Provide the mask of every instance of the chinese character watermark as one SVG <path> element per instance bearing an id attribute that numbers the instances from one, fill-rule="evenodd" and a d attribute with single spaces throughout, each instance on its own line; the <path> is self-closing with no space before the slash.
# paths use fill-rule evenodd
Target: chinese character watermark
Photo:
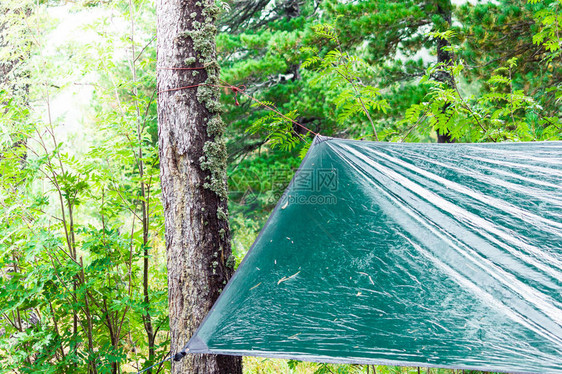
<path id="1" fill-rule="evenodd" d="M 258 202 L 269 204 L 276 204 L 283 196 L 283 192 L 290 183 L 289 188 L 282 204 L 316 205 L 337 204 L 337 198 L 335 194 L 339 187 L 339 181 L 338 170 L 333 168 L 301 168 L 297 171 L 286 168 L 273 168 L 267 172 L 269 179 L 255 173 L 240 171 L 230 177 L 229 184 L 231 202 L 246 205 Z"/>

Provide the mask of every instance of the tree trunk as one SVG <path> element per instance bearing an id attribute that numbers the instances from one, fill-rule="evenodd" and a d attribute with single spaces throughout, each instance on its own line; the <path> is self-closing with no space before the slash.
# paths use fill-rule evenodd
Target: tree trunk
<path id="1" fill-rule="evenodd" d="M 224 126 L 220 117 L 218 67 L 216 61 L 215 37 L 216 31 L 214 24 L 218 9 L 211 0 L 157 0 L 158 58 L 158 116 L 161 178 L 165 223 L 168 271 L 169 307 L 172 357 L 181 358 L 183 348 L 217 298 L 233 271 L 227 210 L 226 167 L 226 148 L 222 137 Z M 241 361 L 240 357 L 206 355 L 189 355 L 178 361 L 172 360 L 172 373 L 241 374 Z M 202 68 L 195 70 L 178 70 L 185 68 Z"/>
<path id="2" fill-rule="evenodd" d="M 441 38 L 437 38 L 437 64 L 444 64 L 448 66 L 452 66 L 454 57 L 452 52 L 446 49 L 451 46 L 450 45 L 449 41 Z M 437 14 L 442 17 L 450 28 L 452 21 L 452 5 L 450 0 L 438 0 L 437 9 Z M 450 72 L 445 70 L 441 70 L 438 79 L 447 84 L 450 88 L 454 88 L 455 82 Z M 437 131 L 438 143 L 452 143 L 455 141 L 448 132 L 444 133 Z M 443 109 L 444 112 L 448 108 L 449 104 L 446 104 Z"/>

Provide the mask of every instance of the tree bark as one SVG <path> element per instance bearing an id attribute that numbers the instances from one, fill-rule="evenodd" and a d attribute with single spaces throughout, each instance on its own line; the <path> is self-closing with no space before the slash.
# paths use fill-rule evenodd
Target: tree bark
<path id="1" fill-rule="evenodd" d="M 437 63 L 446 65 L 447 66 L 452 66 L 454 57 L 452 52 L 447 49 L 450 45 L 449 41 L 441 38 L 437 38 Z M 450 28 L 452 21 L 452 5 L 450 0 L 438 0 L 437 9 L 437 14 L 442 17 Z M 438 79 L 447 84 L 450 88 L 454 88 L 455 82 L 450 72 L 446 70 L 441 70 Z M 452 143 L 456 141 L 450 136 L 449 132 L 443 133 L 437 131 L 438 143 Z M 446 104 L 443 108 L 443 112 L 448 108 L 449 104 Z"/>
<path id="2" fill-rule="evenodd" d="M 181 357 L 183 348 L 219 295 L 233 271 L 227 210 L 226 167 L 226 149 L 223 137 L 224 126 L 220 117 L 218 67 L 216 61 L 215 37 L 216 33 L 215 21 L 218 9 L 212 0 L 157 0 L 158 72 L 158 115 L 161 179 L 168 267 L 169 306 L 172 357 Z M 240 357 L 208 355 L 188 355 L 178 361 L 172 360 L 172 373 L 221 373 L 235 374 L 242 373 Z M 178 70 L 186 68 L 201 68 L 194 70 Z"/>

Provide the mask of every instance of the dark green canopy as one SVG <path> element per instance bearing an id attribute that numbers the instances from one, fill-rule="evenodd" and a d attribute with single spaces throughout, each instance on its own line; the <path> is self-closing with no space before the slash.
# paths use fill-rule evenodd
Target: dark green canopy
<path id="1" fill-rule="evenodd" d="M 188 353 L 212 353 L 274 357 L 325 362 L 449 367 L 493 371 L 562 373 L 562 142 L 479 144 L 400 144 L 332 139 L 318 136 L 296 175 L 230 283 L 187 346 Z"/>

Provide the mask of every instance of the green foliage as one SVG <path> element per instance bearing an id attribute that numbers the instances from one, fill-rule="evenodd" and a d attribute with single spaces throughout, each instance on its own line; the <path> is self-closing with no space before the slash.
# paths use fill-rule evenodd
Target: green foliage
<path id="1" fill-rule="evenodd" d="M 277 147 L 283 150 L 288 151 L 292 150 L 298 144 L 299 140 L 304 138 L 297 132 L 293 131 L 293 127 L 297 124 L 296 120 L 297 116 L 296 109 L 286 114 L 282 114 L 275 109 L 275 105 L 270 102 L 260 102 L 253 104 L 253 106 L 263 107 L 269 110 L 270 112 L 252 123 L 246 130 L 249 134 L 265 133 L 267 143 L 273 148 Z"/>
<path id="2" fill-rule="evenodd" d="M 10 77 L 10 84 L 22 79 L 33 89 L 22 93 L 13 90 L 0 92 L 0 123 L 2 136 L 0 148 L 0 246 L 0 353 L 6 359 L 0 360 L 0 372 L 85 372 L 114 373 L 139 369 L 163 358 L 168 349 L 166 276 L 162 246 L 163 221 L 159 197 L 158 154 L 152 134 L 156 128 L 153 96 L 154 82 L 151 78 L 155 54 L 138 55 L 137 63 L 129 64 L 116 53 L 124 45 L 110 41 L 78 51 L 75 46 L 61 47 L 60 54 L 73 54 L 70 61 L 53 63 L 43 49 L 44 39 L 35 34 L 31 58 L 22 63 L 21 71 L 34 72 L 30 75 Z M 74 145 L 77 141 L 62 130 L 63 121 L 51 112 L 51 98 L 63 91 L 79 74 L 60 74 L 61 69 L 75 69 L 83 75 L 94 72 L 99 76 L 94 93 L 97 116 L 90 121 L 89 136 L 79 140 L 83 145 L 78 150 Z M 115 2 L 120 17 L 133 17 L 133 10 Z M 21 103 L 36 102 L 33 112 Z M 46 10 L 40 4 L 33 12 L 40 14 Z M 41 30 L 45 25 L 36 22 L 33 27 Z M 122 38 L 130 46 L 138 41 Z M 148 274 L 149 284 L 143 283 L 144 274 Z"/>
<path id="3" fill-rule="evenodd" d="M 559 120 L 546 116 L 541 106 L 522 90 L 514 89 L 512 74 L 517 67 L 517 58 L 512 58 L 506 62 L 506 66 L 495 69 L 485 83 L 487 90 L 479 95 L 465 96 L 462 91 L 461 80 L 465 65 L 459 62 L 452 64 L 436 64 L 428 68 L 426 75 L 420 80 L 420 84 L 426 85 L 428 93 L 424 102 L 412 106 L 407 110 L 402 124 L 409 128 L 405 136 L 396 139 L 402 141 L 410 137 L 428 136 L 431 131 L 448 132 L 454 140 L 468 142 L 554 140 L 560 137 Z M 444 71 L 448 72 L 453 79 L 452 86 L 434 78 Z"/>
<path id="4" fill-rule="evenodd" d="M 377 87 L 363 83 L 365 79 L 371 72 L 367 63 L 362 59 L 343 51 L 338 37 L 336 27 L 332 24 L 319 24 L 311 27 L 316 37 L 322 38 L 334 45 L 335 49 L 329 50 L 324 56 L 320 57 L 318 49 L 313 47 L 305 47 L 301 50 L 310 56 L 300 65 L 304 69 L 316 67 L 316 75 L 310 82 L 312 86 L 322 84 L 339 93 L 334 99 L 334 103 L 337 109 L 337 120 L 342 124 L 355 117 L 360 113 L 368 119 L 372 129 L 374 139 L 378 140 L 377 132 L 371 115 L 372 111 L 380 111 L 385 114 L 389 106 L 386 100 L 380 98 L 381 92 Z"/>
<path id="5" fill-rule="evenodd" d="M 540 26 L 540 30 L 531 37 L 534 44 L 542 45 L 545 49 L 549 53 L 547 59 L 551 61 L 551 60 L 560 56 L 560 49 L 561 45 L 560 34 L 562 26 L 562 15 L 560 12 L 561 0 L 554 1 L 544 1 L 544 8 L 537 11 L 534 15 L 537 22 Z M 534 4 L 541 3 L 541 0 L 529 0 L 529 4 Z"/>
<path id="6" fill-rule="evenodd" d="M 510 69 L 513 90 L 523 90 L 526 96 L 531 96 L 542 109 L 542 118 L 557 116 L 559 111 L 558 89 L 561 73 L 559 59 L 549 59 L 554 52 L 549 52 L 539 40 L 547 41 L 549 32 L 551 34 L 552 28 L 544 27 L 541 20 L 548 12 L 555 12 L 557 8 L 556 1 L 534 1 L 518 0 L 481 3 L 472 5 L 466 4 L 459 8 L 456 13 L 462 26 L 459 32 L 459 41 L 456 55 L 465 62 L 465 79 L 480 84 L 478 91 L 484 93 L 489 91 L 491 87 L 485 83 L 498 68 L 506 67 L 510 59 L 517 58 L 517 66 Z"/>

